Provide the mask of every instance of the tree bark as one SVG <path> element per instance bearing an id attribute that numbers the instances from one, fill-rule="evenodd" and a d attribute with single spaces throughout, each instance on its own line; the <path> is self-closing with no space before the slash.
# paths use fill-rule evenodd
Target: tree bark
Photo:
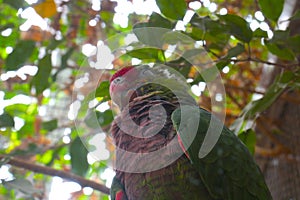
<path id="1" fill-rule="evenodd" d="M 268 109 L 260 115 L 269 121 L 260 126 L 262 127 L 257 126 L 258 136 L 258 141 L 259 145 L 271 149 L 275 149 L 279 145 L 274 143 L 275 140 L 288 151 L 282 151 L 274 156 L 263 157 L 257 155 L 256 158 L 264 172 L 266 179 L 266 181 L 271 191 L 274 200 L 293 200 L 300 199 L 300 136 L 300 104 L 296 102 L 290 101 L 286 98 L 281 98 L 283 95 L 295 99 L 300 99 L 300 91 L 289 89 L 284 92 L 278 100 Z M 263 70 L 261 86 L 267 88 L 274 80 L 276 76 L 285 70 L 280 68 L 275 68 L 273 71 Z M 290 22 L 289 27 L 291 36 L 300 33 L 300 21 L 298 20 Z M 270 133 L 272 133 L 273 141 L 268 141 L 263 133 L 262 134 L 264 128 Z M 300 1 L 296 0 L 296 2 L 293 13 L 300 8 Z M 290 3 L 294 0 L 289 0 L 285 3 Z"/>

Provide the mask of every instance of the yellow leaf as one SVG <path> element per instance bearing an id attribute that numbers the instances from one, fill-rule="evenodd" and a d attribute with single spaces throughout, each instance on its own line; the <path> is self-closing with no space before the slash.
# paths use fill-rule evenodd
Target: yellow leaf
<path id="1" fill-rule="evenodd" d="M 57 12 L 56 8 L 56 4 L 55 4 L 54 0 L 45 0 L 42 2 L 34 5 L 33 7 L 38 14 L 43 18 L 49 18 L 56 14 Z"/>
<path id="2" fill-rule="evenodd" d="M 198 72 L 196 67 L 194 66 L 193 65 L 190 69 L 188 76 L 192 78 L 194 78 L 196 76 L 197 72 Z"/>

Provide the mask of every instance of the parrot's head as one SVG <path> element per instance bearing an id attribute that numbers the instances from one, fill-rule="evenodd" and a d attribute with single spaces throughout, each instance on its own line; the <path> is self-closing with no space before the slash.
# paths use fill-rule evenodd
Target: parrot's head
<path id="1" fill-rule="evenodd" d="M 186 80 L 177 72 L 169 67 L 161 65 L 156 65 L 152 67 L 145 65 L 141 65 L 137 66 L 131 66 L 125 67 L 119 70 L 111 77 L 110 82 L 110 94 L 111 98 L 115 104 L 117 104 L 120 109 L 121 110 L 133 100 L 139 100 L 147 98 L 158 99 L 170 101 L 174 100 L 184 102 L 191 102 L 191 104 L 194 104 L 194 99 L 185 91 L 189 91 L 189 87 L 186 83 Z"/>
<path id="2" fill-rule="evenodd" d="M 150 69 L 149 66 L 144 65 L 136 67 L 132 66 L 128 66 L 123 68 L 119 70 L 111 77 L 110 82 L 110 90 L 109 88 L 111 98 L 113 102 L 117 104 L 121 110 L 133 99 L 138 96 L 136 89 L 140 87 L 142 85 L 146 83 L 151 79 L 153 79 L 153 74 Z"/>

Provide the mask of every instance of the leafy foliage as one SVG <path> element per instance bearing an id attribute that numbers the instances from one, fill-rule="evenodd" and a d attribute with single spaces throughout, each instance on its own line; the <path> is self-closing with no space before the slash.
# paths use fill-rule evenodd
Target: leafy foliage
<path id="1" fill-rule="evenodd" d="M 224 21 L 225 25 L 229 28 L 229 33 L 234 36 L 238 39 L 242 41 L 247 43 L 251 41 L 252 37 L 252 31 L 246 21 L 246 20 L 236 15 L 228 14 L 226 15 L 221 15 L 219 16 L 221 21 Z"/>
<path id="2" fill-rule="evenodd" d="M 76 174 L 81 176 L 85 176 L 89 167 L 89 165 L 87 161 L 87 156 L 88 152 L 84 144 L 81 140 L 80 137 L 76 137 L 70 146 L 70 152 L 71 160 L 72 172 Z"/>
<path id="3" fill-rule="evenodd" d="M 12 53 L 9 54 L 6 60 L 6 69 L 7 71 L 19 69 L 21 64 L 24 64 L 31 55 L 32 54 L 35 47 L 35 42 L 33 41 L 22 40 L 18 43 L 17 43 Z M 26 49 L 25 53 L 24 50 L 24 49 Z"/>
<path id="4" fill-rule="evenodd" d="M 209 110 L 213 109 L 211 103 L 221 98 L 227 104 L 225 109 L 213 108 L 219 112 L 227 115 L 226 124 L 231 126 L 253 153 L 256 143 L 256 135 L 249 127 L 249 122 L 255 122 L 258 116 L 277 100 L 288 89 L 300 90 L 299 56 L 300 34 L 291 35 L 289 29 L 279 30 L 277 25 L 285 21 L 278 21 L 283 9 L 284 0 L 259 0 L 257 5 L 249 0 L 236 2 L 219 0 L 212 1 L 210 5 L 206 5 L 204 1 L 200 1 L 200 6 L 192 6 L 193 1 L 177 0 L 155 0 L 158 7 L 155 12 L 144 15 L 137 11 L 128 13 L 128 24 L 117 23 L 121 17 L 126 23 L 127 16 L 118 9 L 115 1 L 102 1 L 99 9 L 85 1 L 62 1 L 59 5 L 52 0 L 39 1 L 37 4 L 29 5 L 24 1 L 0 0 L 0 135 L 0 165 L 4 170 L 11 158 L 22 158 L 34 165 L 51 167 L 67 173 L 74 173 L 83 177 L 103 183 L 108 181 L 101 176 L 108 168 L 114 158 L 112 154 L 104 152 L 111 152 L 115 149 L 110 140 L 109 133 L 110 125 L 117 111 L 109 100 L 109 78 L 114 71 L 122 66 L 136 64 L 136 62 L 165 64 L 181 73 L 201 94 L 193 94 L 199 105 Z M 18 197 L 39 196 L 41 187 L 43 193 L 47 193 L 51 182 L 49 177 L 42 174 L 20 171 L 10 165 L 11 172 L 1 182 L 4 186 L 0 191 L 3 198 L 10 199 Z M 264 64 L 279 68 L 283 71 L 264 92 L 257 90 Z M 35 9 L 40 23 L 26 28 L 26 21 L 19 12 L 27 9 Z M 208 86 L 220 75 L 226 90 L 226 96 L 220 96 L 217 90 L 209 91 Z M 98 198 L 107 199 L 107 195 L 95 192 L 86 196 L 82 190 L 77 194 L 82 199 Z M 94 151 L 97 145 L 93 142 L 99 132 L 97 139 L 99 149 L 94 152 L 102 152 L 97 161 L 88 160 L 88 153 Z M 106 49 L 104 58 L 93 49 L 103 43 Z M 300 12 L 296 12 L 286 20 L 292 22 L 299 19 Z M 96 61 L 101 59 L 108 62 L 105 69 L 98 67 Z M 262 22 L 254 17 L 256 12 L 261 12 L 265 18 Z M 276 61 L 268 61 L 269 54 L 276 56 Z M 200 87 L 204 82 L 206 86 L 200 92 Z M 34 179 L 32 183 L 28 183 L 29 178 Z M 221 13 L 221 9 L 226 9 L 226 13 Z M 256 22 L 261 25 L 253 27 Z M 130 0 L 127 5 L 132 5 Z M 262 23 L 268 27 L 261 26 Z"/>
<path id="5" fill-rule="evenodd" d="M 186 11 L 186 2 L 183 0 L 157 0 L 156 2 L 161 11 L 166 17 L 177 20 L 183 19 L 184 16 Z"/>
<path id="6" fill-rule="evenodd" d="M 49 79 L 48 81 L 51 71 L 52 67 L 51 62 L 51 56 L 50 54 L 46 54 L 40 61 L 39 59 L 38 67 L 38 71 L 36 75 L 34 77 L 31 82 L 31 85 L 36 89 L 36 93 L 39 94 L 41 94 L 44 90 L 48 88 L 50 84 L 49 83 Z"/>
<path id="7" fill-rule="evenodd" d="M 261 0 L 257 2 L 259 2 L 259 6 L 260 6 L 263 13 L 267 18 L 272 20 L 276 22 L 279 18 L 282 12 L 284 4 L 284 0 L 280 0 L 275 2 L 276 1 L 268 0 Z"/>
<path id="8" fill-rule="evenodd" d="M 251 153 L 254 154 L 255 150 L 256 136 L 255 132 L 251 129 L 249 129 L 239 134 L 238 136 L 248 148 Z"/>
<path id="9" fill-rule="evenodd" d="M 10 115 L 6 113 L 2 113 L 4 114 L 0 115 L 0 127 L 14 127 L 14 120 L 11 115 Z"/>

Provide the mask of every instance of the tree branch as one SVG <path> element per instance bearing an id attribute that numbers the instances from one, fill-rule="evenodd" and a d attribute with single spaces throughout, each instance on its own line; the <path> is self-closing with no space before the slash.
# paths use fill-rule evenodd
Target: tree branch
<path id="1" fill-rule="evenodd" d="M 288 69 L 299 66 L 300 64 L 300 63 L 288 63 L 286 64 L 276 63 L 268 61 L 262 60 L 258 58 L 252 57 L 247 57 L 249 58 L 241 59 L 223 59 L 223 58 L 219 60 L 215 61 L 216 62 L 220 62 L 218 61 L 223 60 L 236 63 L 241 62 L 247 62 L 251 61 L 253 62 L 265 64 L 270 65 L 276 66 L 284 69 Z"/>
<path id="2" fill-rule="evenodd" d="M 212 51 L 211 51 L 205 46 L 202 47 L 206 50 L 206 51 L 211 53 L 211 54 L 217 58 L 218 59 L 206 64 L 216 63 L 222 61 L 235 62 L 233 63 L 244 62 L 248 62 L 252 61 L 253 62 L 260 63 L 264 64 L 271 65 L 285 69 L 288 69 L 299 66 L 300 64 L 299 62 L 295 63 L 288 63 L 284 64 L 282 63 L 272 62 L 260 59 L 260 58 L 253 57 L 251 56 L 251 52 L 250 45 L 248 46 L 249 56 L 246 58 L 238 59 L 226 58 L 226 56 L 220 56 Z"/>
<path id="3" fill-rule="evenodd" d="M 287 154 L 290 153 L 280 146 L 277 146 L 271 149 L 263 148 L 264 147 L 255 146 L 255 153 L 259 154 L 260 156 L 269 157 L 275 157 L 283 154 Z"/>
<path id="4" fill-rule="evenodd" d="M 6 163 L 8 164 L 34 172 L 52 176 L 56 176 L 76 182 L 82 186 L 83 187 L 89 187 L 109 195 L 110 189 L 103 185 L 94 181 L 88 180 L 80 176 L 70 173 L 64 171 L 58 170 L 45 166 L 35 164 L 31 163 L 18 159 L 13 158 L 9 158 L 8 162 Z M 8 157 L 4 155 L 0 155 L 0 160 L 5 159 Z"/>

